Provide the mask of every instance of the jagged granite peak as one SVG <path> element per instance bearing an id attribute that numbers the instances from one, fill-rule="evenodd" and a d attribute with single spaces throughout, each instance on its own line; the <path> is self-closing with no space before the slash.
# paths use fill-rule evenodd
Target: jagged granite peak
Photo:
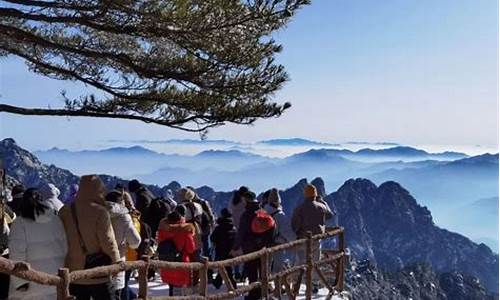
<path id="1" fill-rule="evenodd" d="M 0 141 L 0 156 L 7 174 L 29 187 L 38 187 L 45 183 L 55 183 L 64 197 L 68 190 L 70 185 L 78 182 L 78 177 L 74 175 L 69 171 L 64 169 L 58 168 L 52 165 L 48 166 L 41 163 L 39 159 L 28 151 L 18 146 L 16 142 L 10 138 Z"/>
<path id="2" fill-rule="evenodd" d="M 382 269 L 392 271 L 400 270 L 406 265 L 418 262 L 430 263 L 438 272 L 459 271 L 478 277 L 487 288 L 492 291 L 498 291 L 498 255 L 494 254 L 487 246 L 474 243 L 464 236 L 437 227 L 433 222 L 430 211 L 425 207 L 420 206 L 408 191 L 395 182 L 386 182 L 378 187 L 370 181 L 365 179 L 356 179 L 347 181 L 338 191 L 331 194 L 326 198 L 328 203 L 337 207 L 339 223 L 346 228 L 346 242 L 355 257 L 359 259 L 369 259 Z"/>

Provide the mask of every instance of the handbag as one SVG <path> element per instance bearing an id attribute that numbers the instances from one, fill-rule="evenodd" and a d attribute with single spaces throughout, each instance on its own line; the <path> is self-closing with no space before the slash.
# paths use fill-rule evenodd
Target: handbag
<path id="1" fill-rule="evenodd" d="M 71 203 L 71 209 L 73 217 L 74 218 L 79 240 L 80 246 L 85 256 L 85 260 L 84 269 L 89 269 L 101 266 L 111 265 L 112 263 L 111 259 L 108 255 L 101 251 L 97 252 L 98 253 L 89 254 L 82 237 L 79 226 L 78 217 L 77 218 L 75 203 Z"/>

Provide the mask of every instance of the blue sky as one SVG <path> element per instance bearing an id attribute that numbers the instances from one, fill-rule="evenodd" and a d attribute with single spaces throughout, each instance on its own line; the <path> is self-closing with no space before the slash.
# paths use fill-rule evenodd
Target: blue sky
<path id="1" fill-rule="evenodd" d="M 276 34 L 276 38 L 285 46 L 278 59 L 288 70 L 291 80 L 277 96 L 277 101 L 290 101 L 294 106 L 280 119 L 261 120 L 251 127 L 230 125 L 211 130 L 208 137 L 250 141 L 279 137 L 295 136 L 334 142 L 357 140 L 370 141 L 391 141 L 416 145 L 480 145 L 491 147 L 498 143 L 498 0 L 438 0 L 386 0 L 382 1 L 324 0 L 313 0 L 311 5 L 303 9 L 286 29 Z M 197 134 L 190 134 L 162 127 L 127 121 L 81 118 L 25 117 L 2 114 L 0 118 L 1 136 L 14 138 L 29 149 L 41 149 L 55 146 L 74 149 L 81 148 L 104 147 L 108 139 L 148 139 L 197 138 Z M 62 106 L 60 91 L 67 90 L 70 95 L 79 95 L 85 88 L 72 83 L 50 80 L 30 73 L 20 59 L 2 58 L 0 62 L 0 102 L 13 103 L 23 106 Z"/>

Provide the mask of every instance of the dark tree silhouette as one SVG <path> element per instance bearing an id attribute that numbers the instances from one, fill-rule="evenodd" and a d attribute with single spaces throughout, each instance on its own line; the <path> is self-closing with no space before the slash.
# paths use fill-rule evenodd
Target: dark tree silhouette
<path id="1" fill-rule="evenodd" d="M 310 0 L 78 0 L 0 0 L 0 56 L 13 55 L 23 59 L 31 71 L 56 79 L 77 81 L 98 90 L 75 98 L 69 98 L 63 93 L 65 105 L 60 108 L 27 108 L 0 103 L 0 111 L 26 115 L 83 116 L 139 120 L 189 131 L 204 132 L 208 129 L 225 123 L 250 124 L 260 118 L 279 117 L 290 104 L 277 104 L 273 99 L 275 92 L 282 87 L 287 78 L 284 67 L 275 62 L 275 56 L 282 48 L 272 38 L 273 33 L 283 28 L 298 9 Z"/>

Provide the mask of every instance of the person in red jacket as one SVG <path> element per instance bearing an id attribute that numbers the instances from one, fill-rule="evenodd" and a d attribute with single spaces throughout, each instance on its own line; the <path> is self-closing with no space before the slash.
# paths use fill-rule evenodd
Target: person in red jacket
<path id="1" fill-rule="evenodd" d="M 193 261 L 193 256 L 195 252 L 195 229 L 192 223 L 186 223 L 184 218 L 177 212 L 173 212 L 160 222 L 157 236 L 158 244 L 165 240 L 172 240 L 176 248 L 180 253 L 182 257 L 182 262 L 189 262 Z M 169 284 L 170 288 L 170 294 L 173 295 L 173 287 L 186 288 L 190 287 L 192 284 L 192 277 L 189 271 L 178 269 L 162 269 L 160 273 L 163 282 Z"/>

